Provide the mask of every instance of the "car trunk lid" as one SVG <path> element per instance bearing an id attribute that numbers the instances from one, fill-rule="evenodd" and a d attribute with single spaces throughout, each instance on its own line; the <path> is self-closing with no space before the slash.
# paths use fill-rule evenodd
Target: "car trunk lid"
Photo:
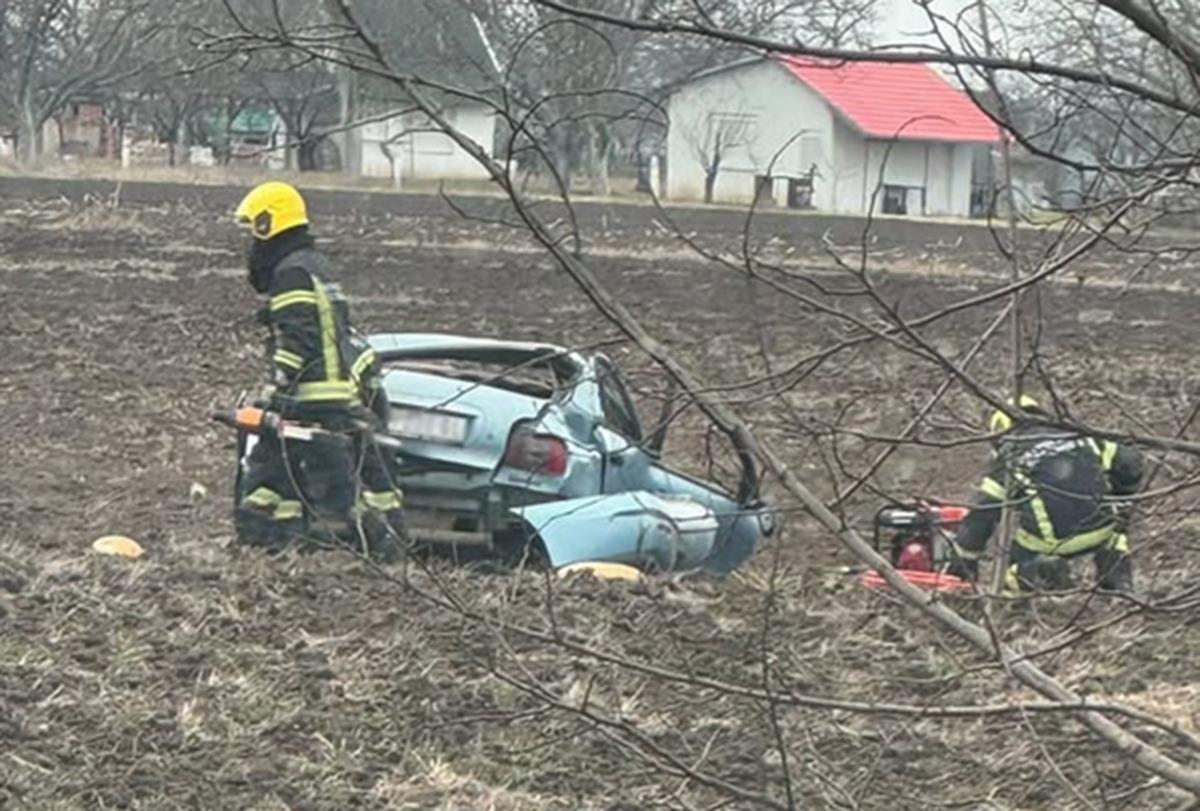
<path id="1" fill-rule="evenodd" d="M 400 439 L 403 445 L 402 458 L 406 467 L 424 462 L 429 469 L 495 470 L 503 457 L 512 426 L 520 420 L 534 418 L 545 408 L 546 400 L 469 381 L 423 372 L 395 369 L 385 374 L 384 383 L 391 409 L 388 432 Z"/>

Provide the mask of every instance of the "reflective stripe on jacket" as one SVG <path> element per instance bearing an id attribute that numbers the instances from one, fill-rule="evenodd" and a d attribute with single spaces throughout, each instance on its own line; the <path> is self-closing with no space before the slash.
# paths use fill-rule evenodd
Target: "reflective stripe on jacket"
<path id="1" fill-rule="evenodd" d="M 348 312 L 335 287 L 322 281 L 319 273 L 325 270 L 324 258 L 312 248 L 303 248 L 284 257 L 274 269 L 270 285 L 267 320 L 272 336 L 272 359 L 278 380 L 283 381 L 278 394 L 300 403 L 326 404 L 331 405 L 357 403 L 360 397 L 347 360 L 349 341 Z"/>
<path id="2" fill-rule="evenodd" d="M 978 558 L 995 529 L 1005 502 L 1019 508 L 1020 519 L 1014 542 L 1032 552 L 1053 555 L 1075 555 L 1113 542 L 1117 512 L 1109 496 L 1135 493 L 1142 474 L 1142 457 L 1136 449 L 1119 443 L 1046 428 L 1028 427 L 1016 429 L 1002 439 L 999 452 L 971 502 L 972 509 L 954 541 L 959 553 L 966 558 Z"/>

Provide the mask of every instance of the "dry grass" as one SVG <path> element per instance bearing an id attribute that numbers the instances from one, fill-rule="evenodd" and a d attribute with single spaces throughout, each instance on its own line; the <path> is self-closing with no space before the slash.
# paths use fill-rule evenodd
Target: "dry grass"
<path id="1" fill-rule="evenodd" d="M 16 808 L 191 808 L 221 798 L 222 807 L 273 808 L 498 809 L 657 807 L 673 792 L 699 806 L 720 796 L 693 782 L 672 780 L 644 767 L 645 741 L 725 780 L 777 795 L 782 773 L 762 702 L 645 674 L 643 665 L 754 689 L 761 685 L 761 630 L 766 584 L 750 575 L 721 588 L 665 582 L 634 589 L 584 580 L 553 584 L 554 623 L 559 632 L 630 666 L 607 663 L 531 640 L 515 629 L 548 632 L 546 581 L 533 574 L 498 577 L 435 566 L 428 573 L 413 568 L 410 581 L 424 593 L 454 593 L 465 610 L 489 617 L 484 625 L 434 606 L 398 581 L 380 579 L 350 559 L 325 556 L 268 561 L 249 555 L 196 557 L 168 547 L 135 564 L 86 554 L 9 569 L 24 582 L 4 600 L 9 627 L 0 644 L 4 732 L 10 741 L 3 789 Z M 918 808 L 921 796 L 965 797 L 1007 789 L 1018 773 L 1033 796 L 1058 796 L 1029 730 L 1054 743 L 1060 767 L 1089 786 L 1099 779 L 1113 790 L 1127 784 L 1123 769 L 1106 761 L 1081 729 L 1061 716 L 923 720 L 781 707 L 795 789 L 808 805 L 838 804 L 846 796 L 895 798 L 893 807 Z M 834 592 L 797 572 L 776 583 L 782 598 L 770 637 L 776 691 L 872 702 L 967 704 L 1029 699 L 985 673 L 963 676 L 976 657 L 932 633 L 887 598 L 851 588 Z M 1061 677 L 1078 668 L 1081 679 L 1128 678 L 1128 666 L 1110 648 L 1117 637 L 1101 635 L 1055 663 Z M 1111 691 L 1131 705 L 1177 713 L 1196 708 L 1193 685 L 1162 680 L 1135 690 Z M 1046 606 L 1040 625 L 1011 622 L 1011 637 L 1033 646 L 1050 640 L 1049 625 L 1077 606 Z M 566 710 L 547 710 L 530 689 L 610 722 L 607 730 Z M 1156 643 L 1146 637 L 1136 655 L 1153 659 Z M 22 550 L 10 541 L 2 551 L 17 560 Z M 969 742 L 986 738 L 996 742 L 983 750 Z M 1172 746 L 1166 734 L 1150 733 L 1160 745 Z"/>
<path id="2" fill-rule="evenodd" d="M 799 807 L 917 809 L 932 806 L 1027 809 L 1083 807 L 1062 785 L 1059 771 L 1109 807 L 1163 809 L 1177 801 L 1063 715 L 939 719 L 813 708 L 799 701 L 775 708 L 759 698 L 767 662 L 774 695 L 939 706 L 1033 700 L 983 659 L 885 596 L 867 592 L 827 566 L 845 561 L 809 524 L 788 512 L 780 573 L 771 578 L 772 549 L 726 583 L 659 580 L 639 588 L 433 566 L 383 578 L 356 560 L 336 555 L 269 559 L 228 550 L 229 438 L 202 425 L 204 412 L 244 386 L 258 359 L 257 334 L 237 324 L 256 304 L 238 278 L 238 248 L 216 210 L 168 219 L 176 200 L 113 208 L 102 201 L 5 201 L 0 211 L 6 258 L 0 294 L 25 303 L 0 330 L 10 364 L 0 374 L 9 457 L 0 475 L 0 799 L 13 809 L 581 809 L 706 808 L 728 797 L 712 780 L 782 801 L 788 776 Z M 552 271 L 501 241 L 499 231 L 419 216 L 382 220 L 345 213 L 323 225 L 368 325 L 454 330 L 588 342 L 611 335 Z M 754 328 L 763 327 L 781 363 L 822 341 L 785 301 L 747 301 L 742 280 L 681 259 L 637 261 L 633 245 L 671 249 L 644 222 L 606 234 L 603 246 L 625 253 L 597 260 L 606 280 L 715 384 L 758 374 Z M 1180 385 L 1198 373 L 1190 300 L 1087 286 L 1082 291 L 1047 292 L 1047 306 L 1105 309 L 1171 325 L 1093 333 L 1064 318 L 1052 332 L 1056 371 L 1084 414 L 1111 413 L 1111 394 L 1160 431 L 1178 419 Z M 1195 605 L 1099 629 L 1068 650 L 1041 655 L 1039 663 L 1094 700 L 1122 700 L 1195 729 Z M 797 391 L 795 403 L 815 420 L 843 412 L 845 426 L 894 431 L 936 377 L 876 350 L 850 356 Z M 1185 496 L 1138 530 L 1139 566 L 1148 595 L 1158 598 L 1185 588 L 1197 569 L 1184 547 L 1198 536 Z M 1063 633 L 1113 618 L 1125 605 L 1076 597 L 996 608 L 1004 638 L 1029 650 L 1059 642 Z M 904 459 L 913 491 L 957 494 L 974 475 L 977 456 L 914 449 Z M 768 400 L 740 405 L 807 477 L 824 474 L 814 443 Z M 912 272 L 885 281 L 900 299 L 948 297 L 947 276 Z M 669 453 L 704 473 L 704 426 L 689 416 L 670 440 Z M 149 550 L 135 563 L 91 555 L 89 541 L 113 530 L 132 534 Z M 954 350 L 975 333 L 965 318 L 936 336 Z M 1183 760 L 1193 756 L 1168 733 L 1144 729 L 1147 738 Z M 493 253 L 448 249 L 455 241 L 493 238 Z M 840 450 L 857 465 L 873 448 L 848 442 Z M 876 506 L 872 495 L 850 506 L 861 524 Z M 924 244 L 891 259 L 917 266 Z M 943 245 L 942 266 L 971 261 Z M 652 378 L 632 354 L 621 359 L 639 375 Z M 1187 474 L 1169 467 L 1160 485 Z"/>

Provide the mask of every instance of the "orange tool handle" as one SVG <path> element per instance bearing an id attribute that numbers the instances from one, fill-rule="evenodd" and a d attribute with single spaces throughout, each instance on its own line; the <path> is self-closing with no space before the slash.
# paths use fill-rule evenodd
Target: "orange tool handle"
<path id="1" fill-rule="evenodd" d="M 252 407 L 243 407 L 243 408 L 215 411 L 211 415 L 214 420 L 246 432 L 258 434 L 270 429 L 270 417 L 264 409 Z"/>
<path id="2" fill-rule="evenodd" d="M 245 407 L 234 410 L 234 423 L 236 427 L 252 433 L 256 433 L 260 432 L 263 426 L 265 413 L 262 408 Z"/>

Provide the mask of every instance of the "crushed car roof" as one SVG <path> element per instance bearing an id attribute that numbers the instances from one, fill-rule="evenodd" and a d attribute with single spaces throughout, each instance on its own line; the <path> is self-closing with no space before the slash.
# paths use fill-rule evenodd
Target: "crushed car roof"
<path id="1" fill-rule="evenodd" d="M 384 362 L 408 359 L 446 359 L 498 363 L 516 366 L 543 359 L 561 379 L 569 379 L 581 372 L 581 359 L 576 353 L 562 346 L 547 343 L 512 341 L 449 334 L 427 333 L 383 333 L 370 335 L 368 339 L 371 346 Z"/>

